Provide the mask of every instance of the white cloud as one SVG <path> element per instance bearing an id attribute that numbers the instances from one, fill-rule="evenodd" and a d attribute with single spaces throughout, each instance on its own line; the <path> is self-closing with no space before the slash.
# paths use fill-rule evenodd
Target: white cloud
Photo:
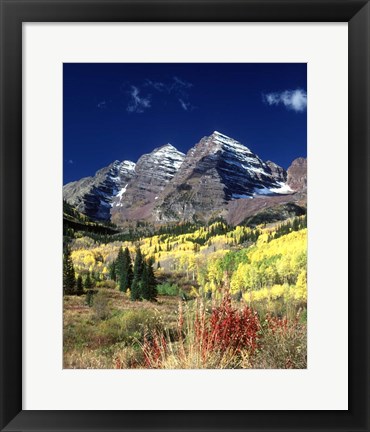
<path id="1" fill-rule="evenodd" d="M 190 103 L 188 91 L 193 85 L 193 84 L 175 76 L 165 81 L 155 81 L 148 79 L 138 85 L 131 85 L 127 83 L 122 84 L 121 89 L 126 88 L 125 92 L 129 95 L 129 100 L 126 109 L 128 113 L 142 113 L 156 104 L 161 102 L 161 98 L 156 96 L 156 93 L 162 93 L 162 104 L 166 98 L 177 100 L 184 111 L 188 111 L 194 109 L 194 106 Z M 99 108 L 103 108 L 105 101 L 97 105 Z M 153 93 L 151 94 L 144 95 L 149 89 Z"/>
<path id="2" fill-rule="evenodd" d="M 69 164 L 74 164 L 74 161 L 70 159 L 68 161 Z"/>
<path id="3" fill-rule="evenodd" d="M 135 86 L 131 86 L 131 89 L 129 93 L 130 95 L 130 101 L 127 107 L 127 111 L 133 113 L 142 113 L 147 109 L 151 107 L 150 97 L 149 96 L 143 97 L 145 96 L 140 96 L 140 92 L 139 88 Z"/>
<path id="4" fill-rule="evenodd" d="M 270 106 L 283 104 L 287 109 L 297 112 L 302 112 L 306 110 L 307 106 L 307 95 L 306 91 L 299 89 L 294 90 L 286 90 L 282 92 L 278 92 L 270 93 L 263 95 L 263 100 Z"/>
<path id="5" fill-rule="evenodd" d="M 192 110 L 195 107 L 190 103 L 189 98 L 188 90 L 193 86 L 193 84 L 180 78 L 174 75 L 170 80 L 164 81 L 153 81 L 149 79 L 145 80 L 144 86 L 149 87 L 154 90 L 160 93 L 164 93 L 172 97 L 177 99 L 184 111 Z"/>
<path id="6" fill-rule="evenodd" d="M 187 102 L 180 98 L 179 101 L 180 104 L 182 108 L 186 111 L 187 111 L 192 108 L 192 104 L 191 106 L 190 102 Z"/>

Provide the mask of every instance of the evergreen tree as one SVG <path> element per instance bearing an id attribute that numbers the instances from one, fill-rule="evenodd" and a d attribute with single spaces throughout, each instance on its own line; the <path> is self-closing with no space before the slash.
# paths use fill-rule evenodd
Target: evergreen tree
<path id="1" fill-rule="evenodd" d="M 94 291 L 91 289 L 89 289 L 86 293 L 86 300 L 85 298 L 86 303 L 90 308 L 93 304 Z"/>
<path id="2" fill-rule="evenodd" d="M 121 292 L 126 292 L 129 287 L 130 289 L 133 279 L 133 273 L 131 256 L 130 255 L 129 250 L 126 246 L 124 253 L 123 251 L 123 259 L 122 272 L 120 276 L 119 283 L 119 287 Z"/>
<path id="3" fill-rule="evenodd" d="M 93 281 L 94 286 L 97 283 L 95 282 L 99 282 L 101 278 L 100 279 L 100 274 L 98 272 L 92 271 L 91 274 L 91 278 Z"/>
<path id="4" fill-rule="evenodd" d="M 93 288 L 93 284 L 92 280 L 90 276 L 90 273 L 88 273 L 86 278 L 85 281 L 85 286 L 86 290 L 91 290 Z"/>
<path id="5" fill-rule="evenodd" d="M 66 246 L 63 256 L 63 292 L 68 295 L 75 294 L 76 282 L 75 276 L 75 272 L 72 259 L 71 256 L 71 252 L 68 246 Z"/>
<path id="6" fill-rule="evenodd" d="M 158 261 L 157 265 L 157 269 L 160 269 L 161 267 L 161 265 L 159 261 Z"/>
<path id="7" fill-rule="evenodd" d="M 79 296 L 84 294 L 83 284 L 82 280 L 82 276 L 80 274 L 77 279 L 77 290 L 76 294 L 79 295 Z"/>
<path id="8" fill-rule="evenodd" d="M 93 299 L 95 292 L 93 289 L 94 284 L 93 283 L 93 279 L 92 281 L 91 277 L 89 272 L 86 277 L 84 287 L 85 285 L 86 293 L 86 302 L 89 307 L 91 307 L 93 303 Z"/>
<path id="9" fill-rule="evenodd" d="M 141 298 L 151 301 L 155 300 L 157 296 L 157 285 L 152 265 L 152 261 L 150 259 L 143 262 L 143 266 L 142 273 L 140 281 L 140 290 Z"/>
<path id="10" fill-rule="evenodd" d="M 302 221 L 302 228 L 306 228 L 307 226 L 307 214 L 305 214 Z"/>
<path id="11" fill-rule="evenodd" d="M 116 263 L 116 261 L 113 261 L 109 267 L 109 276 L 111 280 L 116 281 L 117 281 Z"/>
<path id="12" fill-rule="evenodd" d="M 141 276 L 139 284 L 140 297 L 143 299 L 149 300 L 150 298 L 149 278 L 148 269 L 148 263 L 144 261 L 143 263 Z"/>
<path id="13" fill-rule="evenodd" d="M 124 274 L 125 264 L 125 260 L 124 253 L 122 248 L 120 248 L 118 253 L 117 258 L 115 262 L 115 266 L 116 276 L 118 280 L 119 281 L 120 281 L 123 274 Z"/>
<path id="14" fill-rule="evenodd" d="M 136 301 L 134 300 L 139 300 L 141 297 L 141 281 L 143 270 L 143 265 L 144 263 L 142 254 L 140 249 L 139 246 L 136 250 L 136 254 L 134 263 L 133 276 L 133 280 L 131 286 L 131 300 Z"/>
<path id="15" fill-rule="evenodd" d="M 157 289 L 157 282 L 154 274 L 153 265 L 153 264 L 150 260 L 147 264 L 148 284 L 148 288 L 149 296 L 147 299 L 152 301 L 156 299 L 158 294 Z"/>
<path id="16" fill-rule="evenodd" d="M 295 217 L 293 221 L 292 227 L 293 231 L 298 231 L 300 226 L 299 222 L 299 218 L 297 217 Z"/>

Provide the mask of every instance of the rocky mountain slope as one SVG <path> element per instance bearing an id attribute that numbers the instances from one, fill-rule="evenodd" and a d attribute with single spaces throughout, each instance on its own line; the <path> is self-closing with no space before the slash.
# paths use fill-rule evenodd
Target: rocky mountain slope
<path id="1" fill-rule="evenodd" d="M 129 224 L 133 221 L 143 220 L 155 223 L 165 223 L 186 220 L 208 220 L 213 217 L 221 216 L 233 223 L 238 223 L 245 218 L 268 208 L 292 202 L 305 206 L 307 182 L 306 172 L 307 168 L 306 159 L 300 157 L 294 161 L 287 171 L 270 161 L 265 162 L 241 143 L 216 131 L 209 136 L 203 138 L 185 155 L 170 144 L 157 148 L 139 158 L 136 164 L 128 161 L 116 162 L 98 171 L 95 176 L 67 184 L 63 189 L 64 199 L 88 216 L 98 220 L 110 220 L 119 225 Z"/>
<path id="2" fill-rule="evenodd" d="M 141 220 L 149 218 L 159 196 L 168 184 L 173 178 L 182 164 L 185 157 L 186 156 L 170 144 L 161 147 L 154 149 L 151 153 L 141 156 L 136 164 L 134 176 L 116 195 L 112 197 L 112 207 L 111 211 L 112 221 L 118 225 L 131 220 Z"/>
<path id="3" fill-rule="evenodd" d="M 116 161 L 104 168 L 96 172 L 95 176 L 91 177 L 87 177 L 80 180 L 66 184 L 63 188 L 63 199 L 75 207 L 79 211 L 96 220 L 111 220 L 111 211 L 112 199 L 121 191 L 124 186 L 128 184 L 135 174 L 135 163 L 128 161 L 120 162 Z"/>
<path id="4" fill-rule="evenodd" d="M 287 173 L 282 168 L 271 162 L 265 163 L 260 158 L 239 142 L 216 131 L 211 136 L 205 137 L 194 147 L 190 149 L 178 171 L 159 198 L 155 209 L 157 221 L 190 220 L 195 217 L 201 219 L 206 215 L 210 218 L 225 213 L 227 201 L 244 198 L 251 198 L 255 195 L 268 195 L 283 194 L 293 192 L 286 184 Z"/>

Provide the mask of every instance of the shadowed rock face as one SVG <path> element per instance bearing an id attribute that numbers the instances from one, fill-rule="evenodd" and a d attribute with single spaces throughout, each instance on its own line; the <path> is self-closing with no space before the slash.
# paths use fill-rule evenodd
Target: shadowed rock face
<path id="1" fill-rule="evenodd" d="M 196 219 L 207 220 L 216 216 L 223 216 L 231 222 L 237 223 L 262 208 L 290 202 L 299 202 L 304 204 L 306 187 L 306 160 L 302 158 L 296 159 L 287 171 L 270 161 L 264 162 L 255 154 L 239 142 L 215 131 L 212 135 L 203 138 L 185 155 L 169 144 L 162 146 L 141 157 L 136 164 L 128 161 L 116 162 L 98 171 L 94 177 L 90 177 L 65 185 L 63 189 L 64 198 L 82 212 L 95 219 L 110 220 L 119 225 L 141 220 L 162 223 Z"/>
<path id="2" fill-rule="evenodd" d="M 69 183 L 63 187 L 63 198 L 69 203 L 77 208 L 81 212 L 94 219 L 107 221 L 111 219 L 111 207 L 112 197 L 118 193 L 125 184 L 128 184 L 133 177 L 135 172 L 135 163 L 128 161 L 123 162 L 115 161 L 107 167 L 103 168 L 96 172 L 95 176 L 81 179 L 81 180 Z"/>
<path id="3" fill-rule="evenodd" d="M 269 161 L 267 161 L 266 164 L 268 166 L 271 171 L 271 173 L 276 180 L 281 183 L 286 183 L 287 179 L 287 171 L 283 168 L 273 162 Z"/>

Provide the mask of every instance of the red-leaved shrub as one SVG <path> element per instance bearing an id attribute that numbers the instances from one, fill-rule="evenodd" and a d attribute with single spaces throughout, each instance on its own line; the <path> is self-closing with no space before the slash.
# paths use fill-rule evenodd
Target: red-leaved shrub
<path id="1" fill-rule="evenodd" d="M 161 334 L 155 333 L 146 338 L 143 345 L 143 349 L 146 367 L 155 368 L 162 367 L 171 355 L 174 366 L 199 364 L 205 367 L 217 367 L 219 362 L 221 368 L 228 364 L 237 364 L 237 360 L 240 354 L 251 356 L 257 348 L 260 328 L 260 323 L 257 313 L 247 306 L 240 309 L 233 307 L 230 296 L 225 296 L 219 306 L 212 307 L 208 313 L 202 301 L 196 304 L 195 314 L 188 311 L 185 317 L 180 303 L 177 327 L 178 339 L 174 345 Z"/>
<path id="2" fill-rule="evenodd" d="M 195 341 L 203 351 L 218 351 L 222 352 L 231 351 L 235 353 L 245 350 L 252 355 L 257 346 L 258 334 L 260 329 L 260 325 L 257 313 L 247 306 L 242 309 L 237 309 L 233 307 L 229 296 L 225 296 L 219 306 L 212 309 L 210 316 L 208 319 L 204 313 L 197 314 L 195 321 Z"/>

